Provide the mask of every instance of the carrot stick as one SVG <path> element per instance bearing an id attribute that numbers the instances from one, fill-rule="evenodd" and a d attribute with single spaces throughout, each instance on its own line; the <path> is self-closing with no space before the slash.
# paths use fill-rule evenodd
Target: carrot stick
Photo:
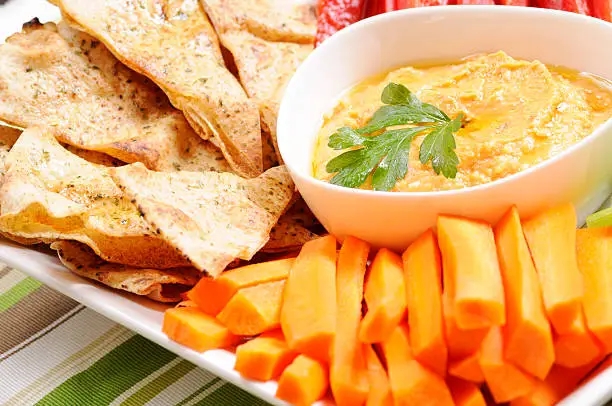
<path id="1" fill-rule="evenodd" d="M 447 384 L 451 392 L 455 406 L 486 406 L 485 400 L 478 386 L 474 383 L 455 378 L 449 377 L 447 380 Z"/>
<path id="2" fill-rule="evenodd" d="M 454 315 L 458 327 L 462 329 L 471 329 L 484 328 L 505 324 L 505 314 L 504 293 L 493 233 L 489 224 L 457 217 L 445 216 L 438 216 L 438 222 L 439 242 L 444 265 L 444 272 L 448 274 L 445 278 L 445 289 L 449 292 L 452 299 Z"/>
<path id="3" fill-rule="evenodd" d="M 553 406 L 573 391 L 589 372 L 593 370 L 601 360 L 600 358 L 587 365 L 576 368 L 568 368 L 557 365 L 553 366 L 548 376 L 542 381 L 537 380 L 533 389 L 529 394 L 515 399 L 510 404 L 510 406 Z"/>
<path id="4" fill-rule="evenodd" d="M 278 398 L 296 406 L 309 406 L 316 401 L 322 398 L 328 389 L 328 369 L 322 364 L 304 355 L 298 355 L 294 360 L 283 372 L 279 380 L 276 395 Z"/>
<path id="5" fill-rule="evenodd" d="M 262 284 L 242 289 L 237 292 L 217 316 L 218 320 L 228 328 L 233 334 L 246 336 L 255 335 L 278 328 L 280 324 L 280 316 L 284 286 L 286 282 L 281 280 Z"/>
<path id="6" fill-rule="evenodd" d="M 337 314 L 342 315 L 336 319 L 336 331 L 333 348 L 330 369 L 330 385 L 337 405 L 341 406 L 345 405 L 349 406 L 364 404 L 368 396 L 369 382 L 362 348 L 358 340 L 358 332 L 361 315 L 361 305 L 363 297 L 363 285 L 370 246 L 368 244 L 354 237 L 347 237 L 341 248 L 338 259 L 336 281 Z"/>
<path id="7" fill-rule="evenodd" d="M 290 363 L 294 360 L 297 355 L 294 351 L 290 350 L 285 341 L 281 337 L 268 336 L 262 335 L 236 347 L 236 361 L 234 369 L 246 378 L 261 381 L 266 381 L 277 378 Z"/>
<path id="8" fill-rule="evenodd" d="M 599 357 L 603 353 L 603 348 L 596 338 L 586 327 L 583 314 L 574 321 L 573 330 L 565 334 L 555 336 L 555 351 L 556 363 L 569 368 L 573 368 L 588 364 Z"/>
<path id="9" fill-rule="evenodd" d="M 382 347 L 388 370 L 391 389 L 396 406 L 411 406 L 415 405 L 426 406 L 436 406 L 453 405 L 453 401 L 445 382 L 440 376 L 420 364 L 413 356 L 410 346 L 407 328 L 400 325 L 394 331 L 390 337 L 382 343 Z"/>
<path id="10" fill-rule="evenodd" d="M 584 278 L 585 295 L 583 299 L 584 311 L 588 327 L 604 346 L 607 353 L 612 353 L 612 275 L 610 271 L 612 267 L 612 227 L 577 229 L 577 256 L 579 268 Z"/>
<path id="11" fill-rule="evenodd" d="M 376 353 L 370 345 L 364 345 L 364 354 L 367 365 L 370 389 L 366 403 L 366 406 L 393 406 L 393 399 L 388 376 Z"/>
<path id="12" fill-rule="evenodd" d="M 519 366 L 525 371 L 541 379 L 545 378 L 554 362 L 555 356 L 551 328 L 544 311 L 538 277 L 523 233 L 517 208 L 513 206 L 504 216 L 495 228 L 495 235 L 498 255 L 504 285 L 507 314 L 507 324 L 504 328 L 505 356 L 507 360 Z"/>
<path id="13" fill-rule="evenodd" d="M 535 383 L 535 379 L 504 359 L 503 352 L 504 346 L 503 339 L 503 335 L 500 327 L 492 327 L 482 344 L 481 349 L 480 365 L 487 384 L 494 399 L 498 403 L 504 403 L 525 395 L 531 391 Z"/>
<path id="14" fill-rule="evenodd" d="M 435 236 L 432 230 L 428 230 L 409 246 L 402 256 L 403 260 L 406 283 L 406 299 L 408 310 L 410 342 L 415 358 L 425 366 L 442 376 L 446 375 L 448 352 L 444 336 L 441 296 L 441 266 L 440 253 Z"/>
<path id="15" fill-rule="evenodd" d="M 559 334 L 567 333 L 572 331 L 575 319 L 580 315 L 583 292 L 583 281 L 578 268 L 576 254 L 576 215 L 572 204 L 565 204 L 548 210 L 527 221 L 523 225 L 524 232 L 539 276 L 545 308 L 549 319 L 555 330 Z"/>
<path id="16" fill-rule="evenodd" d="M 367 343 L 376 343 L 384 341 L 392 332 L 406 314 L 406 297 L 403 268 L 401 257 L 390 250 L 383 248 L 378 251 L 371 265 L 364 295 L 368 310 L 361 324 L 359 334 L 360 341 Z"/>
<path id="17" fill-rule="evenodd" d="M 449 291 L 445 291 L 442 295 L 442 299 L 446 340 L 448 347 L 449 358 L 452 360 L 459 360 L 470 356 L 477 352 L 484 338 L 488 332 L 488 328 L 469 330 L 462 330 L 458 328 L 455 319 Z"/>
<path id="18" fill-rule="evenodd" d="M 336 327 L 336 239 L 331 236 L 327 236 L 305 243 L 289 274 L 284 291 L 281 313 L 281 326 L 289 347 L 301 353 L 324 362 L 328 361 Z"/>
<path id="19" fill-rule="evenodd" d="M 480 364 L 480 351 L 475 352 L 475 353 L 460 360 L 454 361 L 449 364 L 448 374 L 454 377 L 460 378 L 462 380 L 468 381 L 479 384 L 484 382 L 484 376 Z"/>
<path id="20" fill-rule="evenodd" d="M 286 279 L 295 259 L 289 258 L 287 259 L 277 260 L 255 264 L 229 270 L 223 273 L 216 279 L 204 277 L 187 294 L 190 300 L 194 301 L 206 313 L 216 316 L 225 306 L 236 292 L 241 289 L 263 283 L 277 281 Z"/>
<path id="21" fill-rule="evenodd" d="M 219 323 L 215 318 L 208 315 L 195 307 L 179 307 L 165 310 L 163 322 L 162 331 L 171 339 L 196 351 L 201 352 L 212 349 L 225 348 L 230 346 L 237 342 L 239 338 L 235 336 L 224 326 Z"/>

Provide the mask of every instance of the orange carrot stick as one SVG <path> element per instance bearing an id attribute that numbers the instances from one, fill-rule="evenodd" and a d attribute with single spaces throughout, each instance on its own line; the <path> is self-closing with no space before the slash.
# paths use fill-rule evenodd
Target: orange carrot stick
<path id="1" fill-rule="evenodd" d="M 470 356 L 479 350 L 481 344 L 489 329 L 487 328 L 468 330 L 462 330 L 457 327 L 449 291 L 445 291 L 442 295 L 442 299 L 446 340 L 448 347 L 449 358 L 452 360 L 460 360 Z"/>
<path id="2" fill-rule="evenodd" d="M 449 377 L 447 380 L 447 384 L 451 392 L 455 406 L 486 406 L 486 402 L 478 386 L 474 383 L 455 378 Z"/>
<path id="3" fill-rule="evenodd" d="M 578 385 L 601 360 L 601 357 L 595 361 L 587 365 L 576 368 L 567 368 L 557 365 L 553 366 L 549 374 L 544 381 L 537 380 L 533 389 L 529 394 L 515 399 L 509 404 L 512 406 L 554 406 L 573 391 Z"/>
<path id="4" fill-rule="evenodd" d="M 551 328 L 544 311 L 538 277 L 522 229 L 517 208 L 513 206 L 504 216 L 495 228 L 495 233 L 498 255 L 504 285 L 507 314 L 507 324 L 504 328 L 505 358 L 529 373 L 540 379 L 544 379 L 555 361 L 555 356 Z"/>
<path id="5" fill-rule="evenodd" d="M 281 326 L 289 347 L 301 353 L 324 362 L 328 361 L 336 327 L 336 239 L 331 236 L 327 236 L 305 243 L 289 274 L 284 291 L 281 313 Z"/>
<path id="6" fill-rule="evenodd" d="M 376 353 L 370 345 L 364 345 L 364 355 L 367 365 L 370 389 L 366 403 L 366 406 L 393 406 L 393 399 L 387 373 Z"/>
<path id="7" fill-rule="evenodd" d="M 453 401 L 445 382 L 440 376 L 420 364 L 413 356 L 410 346 L 407 328 L 400 324 L 388 339 L 382 343 L 382 347 L 388 370 L 391 389 L 396 406 L 436 406 L 453 405 Z"/>
<path id="8" fill-rule="evenodd" d="M 347 237 L 344 241 L 338 257 L 336 281 L 337 314 L 341 316 L 336 319 L 336 331 L 332 353 L 330 369 L 330 385 L 337 405 L 342 406 L 363 405 L 367 399 L 369 388 L 369 382 L 362 348 L 358 340 L 358 331 L 361 318 L 361 306 L 363 298 L 363 286 L 369 252 L 370 248 L 368 244 L 354 237 Z"/>
<path id="9" fill-rule="evenodd" d="M 612 227 L 577 229 L 577 256 L 579 268 L 584 278 L 585 295 L 583 300 L 584 310 L 588 327 L 604 346 L 607 353 L 612 353 L 612 275 L 610 271 L 612 267 Z"/>
<path id="10" fill-rule="evenodd" d="M 223 273 L 216 279 L 204 277 L 187 294 L 188 298 L 196 303 L 206 313 L 216 316 L 225 306 L 236 292 L 240 289 L 257 285 L 263 283 L 277 281 L 286 279 L 294 262 L 294 258 L 285 259 L 272 261 L 255 264 L 229 270 Z"/>
<path id="11" fill-rule="evenodd" d="M 432 230 L 428 230 L 412 243 L 402 256 L 404 265 L 409 323 L 410 344 L 415 358 L 424 365 L 442 376 L 446 375 L 448 352 L 445 340 L 441 298 L 441 266 L 440 253 L 435 236 Z"/>
<path id="12" fill-rule="evenodd" d="M 383 248 L 378 251 L 371 265 L 364 295 L 368 310 L 361 323 L 359 335 L 360 340 L 365 343 L 376 343 L 384 341 L 393 331 L 405 315 L 406 311 L 406 299 L 404 277 L 401 257 L 390 250 Z"/>
<path id="13" fill-rule="evenodd" d="M 309 406 L 316 401 L 322 398 L 328 388 L 328 370 L 323 364 L 304 355 L 299 355 L 294 360 L 283 372 L 279 380 L 276 395 L 278 398 L 296 406 Z"/>
<path id="14" fill-rule="evenodd" d="M 294 351 L 290 350 L 285 341 L 280 337 L 268 336 L 262 335 L 236 347 L 236 362 L 234 367 L 244 378 L 262 381 L 266 381 L 278 378 L 285 368 L 294 360 L 297 355 Z"/>
<path id="15" fill-rule="evenodd" d="M 565 334 L 555 336 L 555 351 L 556 363 L 564 367 L 573 368 L 588 364 L 602 355 L 603 349 L 601 344 L 597 339 L 586 327 L 583 314 L 573 322 L 573 330 Z"/>
<path id="16" fill-rule="evenodd" d="M 220 313 L 217 316 L 218 320 L 230 330 L 233 334 L 246 336 L 255 335 L 278 328 L 280 324 L 280 315 L 285 281 L 281 280 L 257 285 L 239 290 L 230 300 Z"/>
<path id="17" fill-rule="evenodd" d="M 438 216 L 438 222 L 439 242 L 444 265 L 445 279 L 444 289 L 448 290 L 452 299 L 454 315 L 458 327 L 462 329 L 476 329 L 505 324 L 505 314 L 504 293 L 493 233 L 489 224 L 457 217 L 445 216 Z"/>
<path id="18" fill-rule="evenodd" d="M 566 204 L 548 210 L 527 221 L 523 225 L 524 232 L 539 276 L 543 296 L 543 300 L 548 317 L 555 330 L 559 334 L 572 332 L 575 319 L 580 315 L 583 292 L 583 281 L 578 268 L 576 254 L 576 215 L 572 204 Z"/>
<path id="19" fill-rule="evenodd" d="M 162 331 L 171 339 L 196 351 L 201 352 L 212 349 L 225 348 L 230 346 L 237 342 L 239 338 L 235 336 L 224 326 L 219 323 L 215 318 L 208 315 L 195 307 L 179 307 L 165 310 L 163 322 Z"/>
<path id="20" fill-rule="evenodd" d="M 462 380 L 468 381 L 479 384 L 484 382 L 484 376 L 480 364 L 480 351 L 475 352 L 475 353 L 457 361 L 452 361 L 449 365 L 448 374 L 454 377 L 460 378 Z"/>
<path id="21" fill-rule="evenodd" d="M 535 383 L 535 379 L 504 359 L 503 352 L 504 347 L 502 331 L 500 327 L 492 327 L 482 344 L 481 349 L 480 365 L 487 384 L 494 399 L 498 403 L 504 403 L 525 395 L 531 391 Z"/>

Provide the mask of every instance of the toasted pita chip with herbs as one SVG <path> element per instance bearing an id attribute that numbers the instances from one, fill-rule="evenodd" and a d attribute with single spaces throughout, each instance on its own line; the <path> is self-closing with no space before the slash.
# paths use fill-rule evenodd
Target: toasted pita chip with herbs
<path id="1" fill-rule="evenodd" d="M 164 93 L 147 79 L 124 66 L 97 40 L 86 34 L 67 27 L 64 23 L 42 25 L 34 21 L 25 25 L 23 31 L 12 36 L 0 48 L 0 119 L 22 128 L 38 125 L 48 127 L 61 142 L 83 149 L 105 153 L 125 162 L 142 162 L 149 168 L 162 171 L 189 170 L 229 170 L 229 166 L 218 149 L 198 136 L 191 128 L 183 115 L 172 107 Z"/>
<path id="2" fill-rule="evenodd" d="M 208 138 L 211 129 L 217 144 L 235 172 L 247 177 L 254 177 L 262 172 L 262 149 L 258 109 L 256 104 L 249 99 L 238 81 L 225 66 L 216 35 L 204 11 L 197 0 L 163 0 L 152 2 L 145 0 L 106 0 L 93 2 L 89 0 L 56 0 L 67 20 L 102 41 L 118 59 L 137 72 L 148 77 L 161 87 L 176 107 L 184 112 L 201 137 Z"/>
<path id="3" fill-rule="evenodd" d="M 112 288 L 126 291 L 138 295 L 145 296 L 153 300 L 161 302 L 177 302 L 181 300 L 181 295 L 197 283 L 201 274 L 194 268 L 159 269 L 149 268 L 139 268 L 106 262 L 99 257 L 86 245 L 71 241 L 58 241 L 52 244 L 51 248 L 57 251 L 60 260 L 68 269 L 76 274 L 99 282 Z"/>
<path id="4" fill-rule="evenodd" d="M 278 160 L 282 163 L 276 140 L 276 122 L 279 105 L 287 83 L 299 65 L 313 49 L 314 35 L 316 28 L 314 9 L 309 6 L 296 6 L 288 2 L 280 3 L 268 0 L 201 0 L 218 33 L 222 44 L 232 55 L 240 80 L 249 97 L 257 102 L 260 112 L 262 129 L 271 136 Z"/>
<path id="5" fill-rule="evenodd" d="M 216 278 L 235 258 L 248 260 L 267 243 L 270 231 L 292 200 L 294 193 L 294 186 L 285 167 L 272 168 L 256 178 L 247 180 L 230 173 L 209 173 L 186 172 L 165 173 L 149 171 L 142 164 L 133 164 L 118 168 L 111 168 L 110 172 L 114 180 L 137 205 L 147 221 L 165 239 L 187 257 L 196 268 Z"/>
<path id="6" fill-rule="evenodd" d="M 265 0 L 201 0 L 206 11 L 220 36 L 229 31 L 241 31 L 248 32 L 264 40 L 274 42 L 288 42 L 313 44 L 316 32 L 316 10 L 314 4 L 297 4 L 291 1 Z"/>
<path id="7" fill-rule="evenodd" d="M 318 236 L 301 225 L 293 219 L 282 216 L 277 223 L 272 229 L 270 235 L 270 239 L 262 249 L 261 252 L 270 253 L 278 253 L 290 251 L 298 249 L 304 244 L 309 241 L 317 238 Z"/>
<path id="8" fill-rule="evenodd" d="M 20 238 L 44 240 L 48 242 L 61 239 L 79 241 L 91 247 L 95 253 L 107 261 L 142 267 L 169 268 L 190 265 L 188 261 L 164 240 L 155 235 L 134 204 L 127 199 L 111 178 L 107 167 L 90 163 L 67 151 L 53 137 L 36 126 L 24 131 L 11 150 L 6 161 L 6 173 L 0 191 L 0 231 Z"/>

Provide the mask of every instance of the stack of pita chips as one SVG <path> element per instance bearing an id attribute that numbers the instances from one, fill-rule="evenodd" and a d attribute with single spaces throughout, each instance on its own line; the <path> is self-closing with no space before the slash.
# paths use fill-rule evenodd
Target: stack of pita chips
<path id="1" fill-rule="evenodd" d="M 315 23 L 313 7 L 280 6 L 270 1 L 228 0 L 113 0 L 55 0 L 64 17 L 58 24 L 31 22 L 0 46 L 0 120 L 8 124 L 0 126 L 0 234 L 22 244 L 49 244 L 69 270 L 109 286 L 165 302 L 175 301 L 201 277 L 215 277 L 234 264 L 298 249 L 321 228 L 295 190 L 286 169 L 280 165 L 275 140 L 276 115 L 285 84 L 313 46 Z"/>

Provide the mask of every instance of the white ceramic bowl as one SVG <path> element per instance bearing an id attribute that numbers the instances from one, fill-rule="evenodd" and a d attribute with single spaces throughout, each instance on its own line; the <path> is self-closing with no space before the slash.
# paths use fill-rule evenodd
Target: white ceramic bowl
<path id="1" fill-rule="evenodd" d="M 544 208 L 562 202 L 573 201 L 578 210 L 580 221 L 597 208 L 612 191 L 612 121 L 607 122 L 586 139 L 549 160 L 528 170 L 491 183 L 455 191 L 404 193 L 379 192 L 344 188 L 312 178 L 312 157 L 315 139 L 322 122 L 323 115 L 331 110 L 342 92 L 365 78 L 397 67 L 422 61 L 459 59 L 472 54 L 502 50 L 515 57 L 568 67 L 612 79 L 612 24 L 571 13 L 532 8 L 489 6 L 447 6 L 403 10 L 364 20 L 339 32 L 314 51 L 299 68 L 287 87 L 280 109 L 278 124 L 278 142 L 281 154 L 304 199 L 328 231 L 340 238 L 353 235 L 377 245 L 401 249 L 426 229 L 435 225 L 436 216 L 441 213 L 461 215 L 496 222 L 511 204 L 516 204 L 522 216 L 527 217 Z"/>

